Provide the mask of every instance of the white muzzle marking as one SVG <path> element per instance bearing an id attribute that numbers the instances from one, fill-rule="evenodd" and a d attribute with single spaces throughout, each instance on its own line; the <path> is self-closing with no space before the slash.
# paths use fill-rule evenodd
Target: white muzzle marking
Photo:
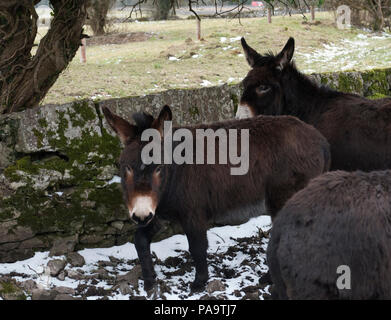
<path id="1" fill-rule="evenodd" d="M 237 110 L 236 117 L 238 119 L 243 119 L 250 118 L 254 116 L 250 108 L 246 105 L 239 105 Z"/>
<path id="2" fill-rule="evenodd" d="M 134 205 L 132 209 L 129 210 L 130 216 L 131 218 L 135 213 L 135 216 L 143 220 L 148 217 L 151 212 L 154 217 L 155 213 L 154 202 L 151 196 L 137 196 L 134 201 Z"/>

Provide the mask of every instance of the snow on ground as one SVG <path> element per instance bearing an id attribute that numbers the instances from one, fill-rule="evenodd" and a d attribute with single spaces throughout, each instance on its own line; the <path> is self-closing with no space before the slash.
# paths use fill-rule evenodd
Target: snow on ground
<path id="1" fill-rule="evenodd" d="M 109 248 L 84 249 L 77 252 L 86 259 L 84 266 L 76 268 L 68 264 L 65 268 L 66 278 L 62 281 L 49 275 L 47 264 L 51 259 L 65 259 L 65 256 L 57 257 L 49 257 L 49 252 L 37 252 L 33 258 L 22 261 L 0 264 L 0 277 L 8 276 L 20 283 L 29 280 L 35 281 L 40 289 L 54 290 L 58 287 L 66 287 L 74 290 L 73 297 L 87 299 L 111 299 L 115 300 L 144 298 L 153 299 L 193 300 L 203 298 L 234 299 L 262 299 L 268 296 L 269 286 L 260 284 L 259 278 L 268 271 L 265 262 L 265 252 L 268 241 L 268 234 L 271 227 L 270 217 L 263 216 L 252 219 L 243 225 L 218 227 L 210 229 L 207 234 L 209 243 L 208 254 L 208 264 L 210 280 L 218 283 L 220 290 L 211 289 L 195 294 L 190 292 L 190 284 L 194 279 L 195 272 L 193 263 L 188 252 L 188 244 L 185 235 L 176 235 L 151 245 L 158 285 L 154 291 L 148 295 L 143 288 L 143 282 L 139 277 L 140 269 L 134 244 L 130 243 Z M 133 270 L 136 275 L 136 280 L 123 286 L 123 278 L 131 277 Z M 27 294 L 29 300 L 32 295 Z"/>
<path id="2" fill-rule="evenodd" d="M 299 51 L 295 54 L 304 62 L 298 66 L 304 73 L 327 72 L 339 70 L 344 71 L 357 69 L 362 70 L 372 69 L 376 67 L 389 67 L 389 62 L 391 58 L 391 34 L 385 33 L 378 34 L 368 33 L 360 33 L 353 40 L 345 39 L 337 43 L 324 43 L 322 48 L 313 50 L 313 51 L 304 53 Z"/>

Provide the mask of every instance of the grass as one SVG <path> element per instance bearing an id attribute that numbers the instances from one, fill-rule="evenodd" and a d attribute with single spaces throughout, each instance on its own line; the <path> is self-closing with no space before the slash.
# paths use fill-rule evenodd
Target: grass
<path id="1" fill-rule="evenodd" d="M 246 37 L 247 42 L 260 52 L 280 50 L 290 36 L 295 37 L 297 46 L 295 58 L 299 68 L 308 72 L 325 71 L 338 71 L 348 64 L 345 60 L 338 64 L 339 59 L 347 59 L 350 54 L 360 65 L 353 65 L 353 68 L 363 69 L 367 66 L 380 67 L 389 64 L 390 59 L 384 59 L 391 51 L 391 39 L 383 40 L 381 46 L 378 39 L 373 39 L 373 54 L 369 47 L 370 62 L 366 62 L 360 55 L 361 49 L 354 44 L 358 34 L 366 33 L 361 30 L 339 30 L 335 27 L 332 15 L 328 13 L 318 13 L 317 18 L 320 25 L 304 24 L 301 16 L 283 17 L 275 17 L 271 25 L 263 18 L 241 19 L 241 25 L 237 19 L 206 19 L 202 21 L 202 33 L 203 41 L 195 41 L 196 24 L 194 20 L 178 20 L 159 22 L 126 23 L 114 25 L 116 32 L 145 32 L 152 33 L 152 37 L 147 41 L 127 43 L 119 45 L 100 45 L 87 48 L 87 64 L 81 64 L 79 52 L 72 62 L 59 78 L 46 97 L 42 104 L 55 103 L 64 103 L 83 98 L 98 98 L 103 99 L 148 94 L 174 88 L 187 88 L 200 87 L 205 79 L 214 85 L 226 82 L 238 82 L 245 76 L 249 69 L 242 52 L 240 41 L 229 42 L 231 38 Z M 323 52 L 324 46 L 337 44 L 344 50 L 345 41 L 351 41 L 351 46 L 357 57 L 350 51 L 343 55 L 336 54 L 335 61 L 328 60 L 327 50 Z M 375 53 L 378 48 L 383 56 L 379 59 Z M 40 36 L 45 35 L 46 29 L 40 29 Z M 172 61 L 168 57 L 175 57 L 180 60 Z M 221 38 L 226 38 L 226 42 L 222 43 Z M 326 62 L 321 62 L 324 55 Z M 334 50 L 338 52 L 338 45 Z"/>

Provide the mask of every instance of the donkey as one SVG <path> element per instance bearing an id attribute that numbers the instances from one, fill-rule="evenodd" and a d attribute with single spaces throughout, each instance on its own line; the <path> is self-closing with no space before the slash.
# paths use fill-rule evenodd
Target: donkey
<path id="1" fill-rule="evenodd" d="M 277 55 L 269 54 L 260 55 L 248 45 L 243 37 L 242 44 L 247 61 L 252 68 L 243 81 L 244 89 L 237 112 L 237 117 L 241 118 L 259 115 L 292 115 L 316 127 L 326 138 L 330 144 L 332 161 L 331 169 L 351 171 L 359 170 L 367 171 L 391 169 L 391 99 L 370 100 L 358 95 L 335 91 L 323 86 L 317 86 L 310 78 L 299 72 L 292 61 L 295 45 L 294 39 L 290 38 L 281 52 Z"/>
<path id="2" fill-rule="evenodd" d="M 293 117 L 287 116 L 276 117 L 260 116 L 252 119 L 236 120 L 182 127 L 172 127 L 173 133 L 185 128 L 190 131 L 194 141 L 197 130 L 204 129 L 232 131 L 248 130 L 249 135 L 248 172 L 244 175 L 232 175 L 228 164 L 145 164 L 142 154 L 147 143 L 140 138 L 145 129 L 155 129 L 160 136 L 163 151 L 166 144 L 164 142 L 165 122 L 173 120 L 170 107 L 164 106 L 156 119 L 147 113 L 133 115 L 134 125 L 114 114 L 107 108 L 102 109 L 108 123 L 117 134 L 125 147 L 120 157 L 120 170 L 124 199 L 131 218 L 139 225 L 135 235 L 135 245 L 141 265 L 146 290 L 152 289 L 155 276 L 150 250 L 150 241 L 159 228 L 158 218 L 177 221 L 181 224 L 189 242 L 189 250 L 195 262 L 196 275 L 191 287 L 193 291 L 201 290 L 208 280 L 207 259 L 207 226 L 210 219 L 241 207 L 264 201 L 268 210 L 273 218 L 287 200 L 296 192 L 305 187 L 309 180 L 327 171 L 330 165 L 329 145 L 326 139 L 314 128 Z M 219 138 L 214 150 L 221 146 L 221 139 Z M 240 141 L 241 132 L 234 140 Z"/>
<path id="3" fill-rule="evenodd" d="M 287 202 L 274 221 L 270 242 L 267 251 L 269 270 L 274 286 L 272 290 L 273 299 L 391 299 L 391 171 L 378 171 L 367 173 L 361 171 L 353 172 L 335 171 L 323 175 L 312 180 L 307 187 L 296 194 Z"/>

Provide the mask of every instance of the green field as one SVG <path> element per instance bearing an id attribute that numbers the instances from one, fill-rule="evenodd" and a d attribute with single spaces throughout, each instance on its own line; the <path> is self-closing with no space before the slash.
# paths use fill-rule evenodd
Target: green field
<path id="1" fill-rule="evenodd" d="M 146 32 L 150 37 L 145 41 L 128 42 L 121 44 L 105 44 L 105 39 L 101 39 L 101 44 L 87 47 L 87 64 L 80 63 L 80 51 L 48 93 L 43 103 L 64 103 L 83 98 L 103 99 L 148 94 L 175 88 L 191 88 L 239 81 L 245 76 L 249 69 L 242 52 L 239 37 L 244 36 L 249 44 L 261 52 L 280 50 L 290 36 L 295 37 L 297 49 L 295 57 L 298 67 L 306 73 L 346 70 L 354 69 L 358 70 L 391 66 L 391 36 L 384 34 L 371 34 L 362 30 L 338 30 L 335 26 L 332 14 L 320 12 L 317 16 L 318 24 L 303 23 L 303 19 L 300 15 L 289 17 L 275 17 L 272 24 L 268 24 L 265 18 L 257 18 L 241 19 L 241 25 L 237 19 L 206 19 L 202 21 L 202 41 L 195 40 L 196 21 L 192 20 L 179 20 L 152 22 L 121 23 L 110 27 L 115 33 Z M 42 37 L 47 31 L 43 28 L 38 31 Z"/>

